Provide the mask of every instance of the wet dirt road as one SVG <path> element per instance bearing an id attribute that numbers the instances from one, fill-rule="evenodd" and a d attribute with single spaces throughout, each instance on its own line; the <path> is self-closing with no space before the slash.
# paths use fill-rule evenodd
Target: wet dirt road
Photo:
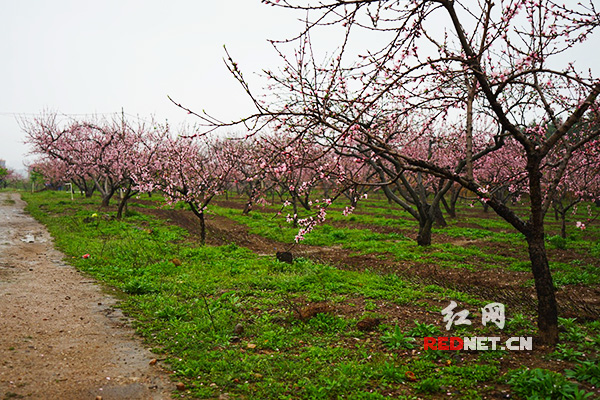
<path id="1" fill-rule="evenodd" d="M 23 212 L 25 204 L 16 193 L 0 193 L 0 399 L 24 398 L 35 399 L 133 399 L 169 399 L 175 386 L 159 365 L 148 365 L 156 356 L 144 348 L 141 341 L 128 326 L 122 314 L 114 308 L 116 300 L 103 292 L 99 285 L 63 262 L 63 254 L 54 249 L 51 238 L 45 227 Z"/>

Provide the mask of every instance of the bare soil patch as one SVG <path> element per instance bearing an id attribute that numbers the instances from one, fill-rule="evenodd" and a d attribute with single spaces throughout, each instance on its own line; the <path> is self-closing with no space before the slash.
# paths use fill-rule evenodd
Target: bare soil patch
<path id="1" fill-rule="evenodd" d="M 97 282 L 64 263 L 64 255 L 53 248 L 51 237 L 45 227 L 23 212 L 24 203 L 17 194 L 1 193 L 0 198 L 0 338 L 0 398 L 65 399 L 133 399 L 167 399 L 176 386 L 170 382 L 167 372 L 157 365 L 152 366 L 148 363 L 157 356 L 143 347 L 140 339 L 128 325 L 128 321 L 116 307 L 117 300 L 103 291 Z"/>

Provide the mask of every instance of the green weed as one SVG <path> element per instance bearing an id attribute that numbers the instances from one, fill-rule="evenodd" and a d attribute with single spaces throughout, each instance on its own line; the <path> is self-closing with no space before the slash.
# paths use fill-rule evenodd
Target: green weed
<path id="1" fill-rule="evenodd" d="M 558 373 L 543 369 L 536 368 L 532 370 L 524 369 L 515 370 L 507 374 L 508 378 L 507 382 L 517 394 L 528 399 L 582 399 L 591 398 L 594 394 L 585 392 L 579 389 L 577 385 L 566 380 L 565 377 Z"/>
<path id="2" fill-rule="evenodd" d="M 581 382 L 587 382 L 594 386 L 598 387 L 600 384 L 600 363 L 597 359 L 593 361 L 582 361 L 576 365 L 573 369 L 569 369 L 565 370 L 565 375 L 569 378 L 575 379 Z"/>
<path id="3" fill-rule="evenodd" d="M 556 350 L 549 355 L 550 358 L 568 361 L 577 361 L 584 356 L 584 353 L 575 349 L 567 344 L 559 344 L 556 346 Z"/>
<path id="4" fill-rule="evenodd" d="M 562 249 L 563 250 L 567 248 L 567 240 L 559 235 L 554 235 L 556 236 L 551 236 L 547 238 L 548 243 L 550 244 L 552 248 L 558 249 Z"/>
<path id="5" fill-rule="evenodd" d="M 441 334 L 441 330 L 436 326 L 432 324 L 421 323 L 415 319 L 414 322 L 415 326 L 407 333 L 408 336 L 415 337 L 430 337 L 437 336 Z"/>
<path id="6" fill-rule="evenodd" d="M 428 378 L 419 382 L 415 387 L 416 392 L 421 393 L 433 394 L 441 392 L 442 388 L 439 379 L 435 378 Z"/>
<path id="7" fill-rule="evenodd" d="M 404 348 L 410 349 L 416 347 L 416 341 L 414 337 L 409 336 L 403 332 L 401 330 L 399 326 L 395 326 L 393 329 L 385 333 L 381 336 L 381 341 L 385 344 L 387 348 L 394 350 Z"/>

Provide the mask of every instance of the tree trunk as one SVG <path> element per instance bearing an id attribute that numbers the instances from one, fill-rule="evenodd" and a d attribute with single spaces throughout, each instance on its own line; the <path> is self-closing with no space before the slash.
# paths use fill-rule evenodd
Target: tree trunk
<path id="1" fill-rule="evenodd" d="M 542 342 L 549 345 L 555 345 L 558 341 L 558 315 L 556 298 L 554 285 L 549 267 L 542 228 L 527 238 L 529 255 L 531 260 L 536 292 L 538 301 L 538 324 L 539 332 Z"/>
<path id="2" fill-rule="evenodd" d="M 119 220 L 122 219 L 123 214 L 124 210 L 126 210 L 127 197 L 124 196 L 120 201 L 118 207 L 116 218 L 117 219 Z"/>
<path id="3" fill-rule="evenodd" d="M 455 210 L 452 209 L 446 200 L 443 196 L 440 200 L 449 217 L 452 218 L 456 218 L 456 215 Z"/>
<path id="4" fill-rule="evenodd" d="M 111 185 L 109 185 L 107 181 L 104 181 L 104 185 L 102 186 L 98 181 L 96 178 L 94 181 L 95 186 L 99 191 L 101 193 L 102 199 L 101 206 L 104 207 L 108 207 L 110 202 L 110 200 L 114 194 L 116 189 Z"/>
<path id="5" fill-rule="evenodd" d="M 447 225 L 446 221 L 445 220 L 441 209 L 438 202 L 437 204 L 433 205 L 432 204 L 435 222 L 436 225 L 442 227 L 446 227 Z M 440 198 L 443 199 L 443 196 Z"/>
<path id="6" fill-rule="evenodd" d="M 489 204 L 487 202 L 483 202 L 483 210 L 486 214 L 489 210 Z"/>
<path id="7" fill-rule="evenodd" d="M 543 343 L 552 346 L 558 344 L 558 313 L 554 287 L 547 257 L 544 238 L 544 213 L 541 181 L 540 158 L 538 154 L 528 154 L 527 168 L 529 184 L 531 214 L 526 235 L 534 279 L 538 302 L 538 325 L 540 337 Z"/>
<path id="8" fill-rule="evenodd" d="M 126 214 L 127 208 L 127 203 L 128 201 L 133 195 L 132 191 L 130 186 L 129 186 L 126 191 L 123 195 L 121 200 L 119 203 L 117 214 L 116 218 L 120 220 L 125 212 Z"/>
<path id="9" fill-rule="evenodd" d="M 85 198 L 91 198 L 94 192 L 95 188 L 95 186 L 93 185 L 86 186 L 85 193 Z"/>
<path id="10" fill-rule="evenodd" d="M 566 212 L 562 212 L 560 213 L 561 221 L 561 237 L 565 239 L 566 239 L 567 235 L 566 234 Z"/>
<path id="11" fill-rule="evenodd" d="M 252 189 L 248 195 L 248 198 L 242 213 L 244 215 L 248 215 L 251 210 L 253 209 L 253 205 L 255 197 L 256 197 L 258 188 L 256 187 L 252 187 Z"/>
<path id="12" fill-rule="evenodd" d="M 200 239 L 201 245 L 205 245 L 206 235 L 206 227 L 205 222 L 204 213 L 205 212 L 201 211 L 198 213 L 198 217 L 200 221 Z"/>
<path id="13" fill-rule="evenodd" d="M 186 203 L 190 206 L 192 211 L 196 216 L 199 220 L 200 224 L 200 241 L 201 245 L 205 245 L 206 233 L 206 227 L 205 222 L 204 207 L 208 204 L 208 200 L 204 205 L 202 203 L 198 206 L 191 202 Z"/>
<path id="14" fill-rule="evenodd" d="M 115 192 L 114 190 L 113 190 L 103 194 L 102 199 L 101 206 L 104 207 L 108 207 L 111 199 Z"/>
<path id="15" fill-rule="evenodd" d="M 91 198 L 95 189 L 95 184 L 93 184 L 89 185 L 85 178 L 74 178 L 73 181 L 79 190 L 80 194 L 86 198 Z"/>
<path id="16" fill-rule="evenodd" d="M 553 205 L 555 217 L 556 222 L 560 220 L 561 226 L 560 236 L 566 240 L 566 215 L 568 210 L 571 206 L 564 207 L 561 200 L 553 201 Z"/>
<path id="17" fill-rule="evenodd" d="M 329 198 L 329 194 L 330 186 L 326 184 L 324 182 L 322 186 L 323 190 L 323 197 L 325 198 Z"/>
<path id="18" fill-rule="evenodd" d="M 433 218 L 426 218 L 419 222 L 419 229 L 417 239 L 417 244 L 420 246 L 427 246 L 431 245 L 431 234 L 433 223 Z"/>
<path id="19" fill-rule="evenodd" d="M 451 218 L 456 218 L 456 205 L 460 196 L 460 192 L 461 188 L 459 186 L 458 188 L 454 185 L 453 184 L 450 200 L 450 209 L 448 212 Z"/>

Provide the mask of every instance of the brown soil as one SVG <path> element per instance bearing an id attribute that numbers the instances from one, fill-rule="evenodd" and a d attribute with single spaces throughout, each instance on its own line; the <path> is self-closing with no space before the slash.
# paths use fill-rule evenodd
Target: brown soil
<path id="1" fill-rule="evenodd" d="M 142 346 L 141 340 L 136 336 L 121 313 L 115 307 L 117 299 L 106 294 L 96 282 L 63 262 L 64 255 L 53 248 L 51 237 L 45 228 L 23 212 L 24 203 L 17 194 L 1 193 L 0 198 L 0 335 L 2 339 L 0 349 L 0 398 L 65 399 L 167 399 L 175 388 L 168 375 L 159 365 L 148 365 L 156 356 Z"/>

